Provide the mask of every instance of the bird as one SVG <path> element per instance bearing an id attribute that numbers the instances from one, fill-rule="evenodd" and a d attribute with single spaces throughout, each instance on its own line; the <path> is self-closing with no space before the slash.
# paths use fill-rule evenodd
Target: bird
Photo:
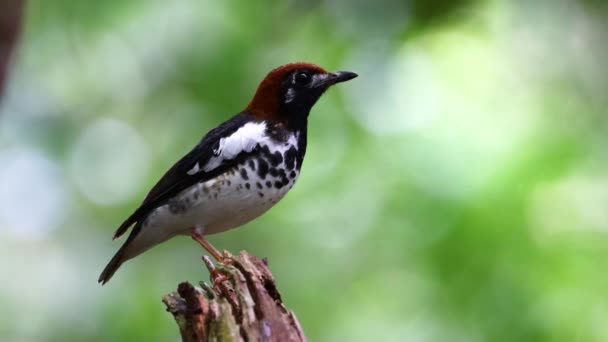
<path id="1" fill-rule="evenodd" d="M 293 186 L 299 176 L 306 150 L 308 117 L 313 106 L 325 91 L 333 85 L 356 78 L 358 74 L 348 71 L 330 72 L 315 64 L 304 62 L 297 62 L 283 65 L 271 70 L 258 86 L 253 97 L 245 109 L 206 133 L 198 143 L 169 169 L 151 189 L 140 204 L 115 232 L 113 239 L 119 238 L 132 227 L 128 237 L 101 273 L 98 280 L 102 285 L 108 282 L 123 263 L 176 236 L 189 236 L 197 242 L 217 260 L 222 261 L 223 255 L 204 237 L 244 225 L 263 214 L 276 204 Z"/>

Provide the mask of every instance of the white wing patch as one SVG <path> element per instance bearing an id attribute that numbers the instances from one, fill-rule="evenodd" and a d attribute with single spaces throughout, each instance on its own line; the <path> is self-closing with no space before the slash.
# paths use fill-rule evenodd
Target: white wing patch
<path id="1" fill-rule="evenodd" d="M 219 146 L 214 152 L 215 156 L 210 158 L 207 164 L 203 168 L 204 172 L 209 172 L 219 166 L 223 161 L 233 159 L 242 152 L 250 152 L 259 144 L 264 144 L 268 143 L 270 139 L 265 135 L 266 125 L 264 122 L 249 122 L 240 128 L 231 135 L 220 139 Z"/>
<path id="2" fill-rule="evenodd" d="M 199 172 L 200 170 L 200 166 L 198 162 L 194 165 L 194 167 L 188 171 L 187 172 L 188 175 L 193 175 Z"/>

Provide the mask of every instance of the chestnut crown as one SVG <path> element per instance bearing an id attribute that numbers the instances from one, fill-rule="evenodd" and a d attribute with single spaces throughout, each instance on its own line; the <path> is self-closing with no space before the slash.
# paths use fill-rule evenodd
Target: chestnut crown
<path id="1" fill-rule="evenodd" d="M 315 64 L 299 62 L 283 65 L 271 71 L 259 85 L 255 94 L 245 111 L 259 118 L 289 122 L 306 120 L 311 109 L 324 92 L 334 84 L 347 81 L 358 76 L 357 74 L 349 71 L 329 72 Z"/>

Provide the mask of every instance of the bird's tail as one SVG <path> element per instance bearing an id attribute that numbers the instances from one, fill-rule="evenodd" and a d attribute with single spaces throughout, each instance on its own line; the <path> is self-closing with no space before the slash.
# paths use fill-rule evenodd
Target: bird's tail
<path id="1" fill-rule="evenodd" d="M 113 257 L 107 265 L 102 272 L 99 277 L 98 282 L 103 285 L 108 282 L 121 265 L 127 260 L 124 257 L 124 251 L 126 244 L 126 242 Z"/>
<path id="2" fill-rule="evenodd" d="M 132 242 L 141 230 L 140 224 L 138 222 L 135 226 L 127 239 L 110 261 L 99 276 L 98 282 L 103 285 L 109 281 L 114 274 L 123 263 L 141 253 L 134 251 Z"/>

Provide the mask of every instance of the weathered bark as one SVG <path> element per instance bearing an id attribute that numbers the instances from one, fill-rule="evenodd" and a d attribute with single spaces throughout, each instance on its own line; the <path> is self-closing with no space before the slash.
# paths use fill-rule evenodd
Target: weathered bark
<path id="1" fill-rule="evenodd" d="M 168 311 L 172 313 L 179 327 L 183 342 L 202 341 L 307 341 L 294 313 L 285 307 L 276 286 L 275 281 L 265 261 L 243 251 L 238 256 L 226 255 L 229 262 L 219 263 L 217 268 L 207 257 L 203 257 L 210 274 L 212 286 L 201 282 L 201 289 L 186 282 L 179 284 L 177 291 L 166 295 L 162 298 Z"/>

